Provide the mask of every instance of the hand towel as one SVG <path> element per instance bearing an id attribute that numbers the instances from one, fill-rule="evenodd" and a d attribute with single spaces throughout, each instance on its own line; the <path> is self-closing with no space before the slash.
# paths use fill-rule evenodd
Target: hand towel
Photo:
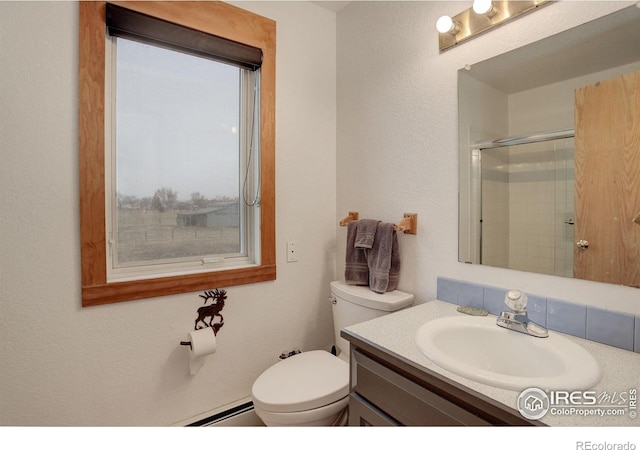
<path id="1" fill-rule="evenodd" d="M 357 221 L 357 231 L 355 240 L 354 245 L 357 248 L 371 249 L 373 247 L 376 233 L 377 231 L 377 227 L 380 222 L 379 220 L 369 219 L 364 219 Z"/>
<path id="2" fill-rule="evenodd" d="M 368 286 L 369 280 L 369 272 L 367 260 L 366 249 L 356 247 L 355 245 L 358 229 L 358 221 L 353 221 L 348 223 L 346 248 L 345 269 L 345 282 L 348 284 Z"/>
<path id="3" fill-rule="evenodd" d="M 373 246 L 369 252 L 368 250 L 367 260 L 369 272 L 369 286 L 372 291 L 379 293 L 387 292 L 397 288 L 400 268 L 400 262 L 397 237 L 397 234 L 392 223 L 379 223 L 376 228 Z"/>
<path id="4" fill-rule="evenodd" d="M 387 292 L 397 289 L 399 280 L 400 264 L 399 246 L 398 242 L 397 233 L 394 229 L 392 240 L 391 265 L 389 271 L 389 283 L 387 287 Z"/>

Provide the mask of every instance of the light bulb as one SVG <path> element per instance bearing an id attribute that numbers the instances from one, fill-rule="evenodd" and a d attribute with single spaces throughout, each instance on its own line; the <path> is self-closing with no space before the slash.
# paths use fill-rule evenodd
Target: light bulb
<path id="1" fill-rule="evenodd" d="M 495 9 L 492 0 L 474 0 L 472 8 L 475 13 L 483 15 L 490 17 L 495 14 Z"/>
<path id="2" fill-rule="evenodd" d="M 439 18 L 436 23 L 436 28 L 438 32 L 443 33 L 455 33 L 456 29 L 456 24 L 450 16 L 445 15 Z"/>

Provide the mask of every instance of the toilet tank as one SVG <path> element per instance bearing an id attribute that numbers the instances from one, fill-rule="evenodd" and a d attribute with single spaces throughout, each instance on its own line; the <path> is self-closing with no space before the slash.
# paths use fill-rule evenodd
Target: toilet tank
<path id="1" fill-rule="evenodd" d="M 331 286 L 331 294 L 335 339 L 337 348 L 342 355 L 343 359 L 348 360 L 349 344 L 345 339 L 340 337 L 340 330 L 348 326 L 373 319 L 407 307 L 413 305 L 414 295 L 396 290 L 380 294 L 370 290 L 368 286 L 361 286 L 349 285 L 342 281 L 332 281 Z"/>

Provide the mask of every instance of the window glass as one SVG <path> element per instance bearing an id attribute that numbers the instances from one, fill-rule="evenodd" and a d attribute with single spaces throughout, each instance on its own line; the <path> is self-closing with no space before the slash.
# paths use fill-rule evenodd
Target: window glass
<path id="1" fill-rule="evenodd" d="M 246 256 L 241 227 L 242 206 L 240 189 L 241 143 L 241 69 L 222 63 L 121 38 L 116 38 L 114 117 L 114 168 L 115 192 L 112 245 L 114 267 L 156 264 L 215 256 Z"/>

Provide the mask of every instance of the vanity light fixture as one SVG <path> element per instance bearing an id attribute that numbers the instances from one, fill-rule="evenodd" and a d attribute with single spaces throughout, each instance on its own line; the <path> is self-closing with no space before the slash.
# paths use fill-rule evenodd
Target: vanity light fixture
<path id="1" fill-rule="evenodd" d="M 509 21 L 534 11 L 553 2 L 552 0 L 514 1 L 500 0 L 474 0 L 472 7 L 452 17 L 448 16 L 441 16 L 436 23 L 436 27 L 439 33 L 439 48 L 441 52 L 492 29 Z"/>

